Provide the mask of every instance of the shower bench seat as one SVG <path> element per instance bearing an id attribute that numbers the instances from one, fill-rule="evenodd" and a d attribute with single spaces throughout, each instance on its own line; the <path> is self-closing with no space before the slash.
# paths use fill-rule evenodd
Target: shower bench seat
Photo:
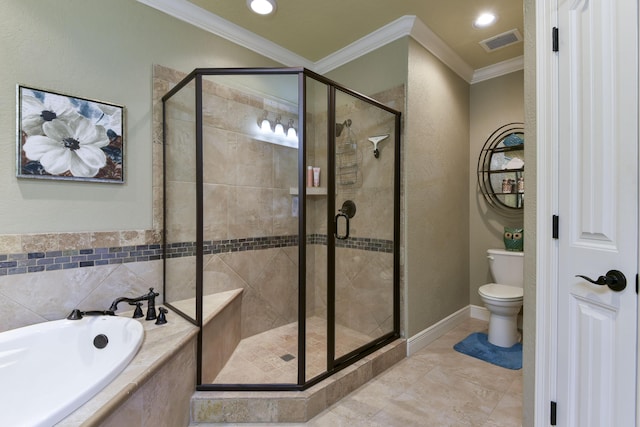
<path id="1" fill-rule="evenodd" d="M 234 352 L 241 339 L 241 305 L 243 289 L 235 289 L 203 296 L 203 312 L 202 351 L 202 383 L 212 383 Z M 189 298 L 171 304 L 184 313 L 195 318 L 195 298 Z"/>

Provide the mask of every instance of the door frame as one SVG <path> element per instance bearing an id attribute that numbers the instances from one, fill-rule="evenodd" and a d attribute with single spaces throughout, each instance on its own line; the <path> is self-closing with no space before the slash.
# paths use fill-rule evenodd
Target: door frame
<path id="1" fill-rule="evenodd" d="M 535 221 L 536 227 L 534 264 L 535 268 L 535 319 L 535 353 L 534 426 L 548 426 L 550 422 L 550 402 L 556 398 L 556 383 L 552 381 L 557 365 L 556 341 L 557 337 L 557 305 L 555 296 L 558 291 L 558 246 L 552 235 L 552 216 L 558 212 L 558 167 L 557 162 L 558 126 L 557 75 L 558 69 L 557 56 L 552 51 L 552 28 L 557 26 L 557 0 L 550 1 L 535 1 L 535 59 L 535 97 L 536 177 L 536 204 Z M 525 120 L 525 134 L 527 134 L 527 120 Z"/>
<path id="2" fill-rule="evenodd" d="M 552 29 L 557 26 L 558 1 L 533 1 L 527 2 L 533 7 L 524 9 L 535 13 L 535 42 L 530 51 L 535 67 L 535 79 L 529 80 L 535 83 L 535 115 L 530 125 L 533 129 L 527 131 L 528 125 L 525 119 L 525 134 L 535 134 L 536 144 L 536 202 L 535 219 L 531 222 L 536 224 L 535 247 L 535 256 L 525 260 L 527 266 L 533 264 L 535 287 L 535 306 L 528 305 L 524 308 L 535 312 L 535 332 L 534 391 L 533 426 L 550 426 L 551 402 L 557 399 L 556 384 L 554 380 L 557 367 L 557 334 L 558 254 L 558 243 L 553 237 L 553 227 L 552 216 L 558 213 L 559 173 L 557 158 L 559 140 L 558 105 L 558 66 L 557 55 L 552 50 L 553 40 Z M 636 329 L 638 345 L 637 354 L 640 355 L 640 315 Z M 640 426 L 640 412 L 636 401 L 636 424 Z M 640 382 L 637 378 L 636 387 L 640 397 Z M 640 357 L 636 361 L 640 373 Z M 526 288 L 530 288 L 534 284 L 526 283 Z M 533 365 L 526 363 L 525 369 Z"/>

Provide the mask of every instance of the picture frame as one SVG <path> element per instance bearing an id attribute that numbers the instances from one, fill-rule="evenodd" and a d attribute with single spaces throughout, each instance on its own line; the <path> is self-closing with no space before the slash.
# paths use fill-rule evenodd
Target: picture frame
<path id="1" fill-rule="evenodd" d="M 125 115 L 125 106 L 17 84 L 17 153 L 16 176 L 20 178 L 96 182 L 121 184 L 125 182 Z"/>

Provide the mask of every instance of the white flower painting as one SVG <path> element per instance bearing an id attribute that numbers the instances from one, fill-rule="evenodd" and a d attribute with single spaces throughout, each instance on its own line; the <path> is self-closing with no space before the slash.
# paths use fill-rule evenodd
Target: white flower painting
<path id="1" fill-rule="evenodd" d="M 91 100 L 69 96 L 33 88 L 18 86 L 18 144 L 17 175 L 21 178 L 42 178 L 123 183 L 123 160 L 124 150 L 123 127 L 123 107 Z"/>

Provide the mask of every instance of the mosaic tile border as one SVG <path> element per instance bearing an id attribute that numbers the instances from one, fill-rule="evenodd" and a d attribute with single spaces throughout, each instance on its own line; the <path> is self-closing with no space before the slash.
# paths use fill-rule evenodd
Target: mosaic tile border
<path id="1" fill-rule="evenodd" d="M 0 276 L 14 275 L 108 265 L 159 260 L 163 258 L 163 247 L 159 244 L 140 245 L 116 247 L 50 251 L 8 254 L 0 254 Z M 285 235 L 283 236 L 273 236 L 212 241 L 204 241 L 204 255 L 298 246 L 298 235 Z M 393 241 L 369 238 L 351 237 L 347 240 L 336 240 L 336 247 L 388 253 L 393 253 Z M 178 258 L 196 255 L 196 242 L 181 242 L 168 245 L 166 258 Z M 327 236 L 322 234 L 312 234 L 307 236 L 307 244 L 327 245 Z"/>
<path id="2" fill-rule="evenodd" d="M 141 245 L 117 247 L 51 251 L 10 254 L 0 254 L 0 276 L 23 274 L 79 268 L 136 262 L 144 262 L 162 259 L 163 248 L 161 244 L 152 244 L 148 245 Z"/>
<path id="3" fill-rule="evenodd" d="M 203 255 L 223 253 L 247 251 L 276 248 L 294 246 L 298 246 L 298 236 L 273 236 L 235 239 L 212 241 L 203 241 Z M 178 258 L 196 255 L 196 242 L 179 242 L 170 244 L 167 247 L 166 258 Z"/>
<path id="4" fill-rule="evenodd" d="M 336 247 L 358 249 L 368 251 L 389 253 L 393 253 L 393 241 L 389 240 L 370 238 L 350 237 L 346 240 L 340 240 L 336 239 Z M 322 234 L 313 234 L 307 237 L 307 244 L 316 244 L 327 245 L 327 236 Z"/>
<path id="5" fill-rule="evenodd" d="M 274 236 L 251 238 L 236 239 L 215 241 L 205 241 L 203 249 L 204 255 L 233 252 L 247 251 L 285 247 L 298 246 L 298 235 L 286 235 L 284 236 Z M 393 241 L 388 240 L 368 238 L 351 237 L 347 240 L 336 240 L 336 247 L 349 248 L 376 252 L 393 253 Z M 196 255 L 196 247 L 195 242 L 180 242 L 171 244 L 167 247 L 167 258 L 176 258 Z M 327 245 L 327 236 L 322 234 L 312 234 L 307 236 L 306 243 L 310 244 Z"/>

